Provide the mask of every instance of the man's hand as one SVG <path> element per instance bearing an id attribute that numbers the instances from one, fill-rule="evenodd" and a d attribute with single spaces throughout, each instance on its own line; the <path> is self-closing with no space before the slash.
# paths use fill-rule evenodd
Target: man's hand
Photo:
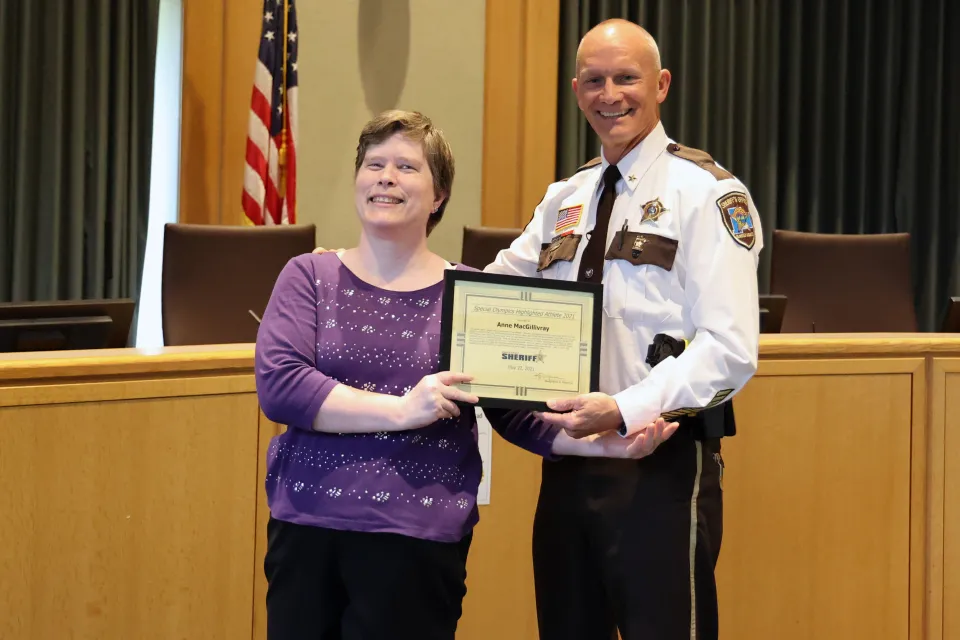
<path id="1" fill-rule="evenodd" d="M 570 398 L 547 400 L 547 406 L 554 411 L 567 413 L 559 413 L 545 412 L 537 415 L 548 424 L 563 428 L 570 437 L 578 439 L 593 434 L 617 429 L 623 421 L 618 405 L 612 397 L 604 393 L 594 392 Z"/>
<path id="2" fill-rule="evenodd" d="M 319 246 L 312 251 L 313 254 L 322 254 L 330 251 L 338 253 L 343 251 L 345 249 L 339 249 L 329 250 Z"/>
<path id="3" fill-rule="evenodd" d="M 637 459 L 645 457 L 653 453 L 657 446 L 672 436 L 679 426 L 678 422 L 667 423 L 663 418 L 658 418 L 655 422 L 650 424 L 633 434 L 623 437 L 613 432 L 608 432 L 594 436 L 597 444 L 601 446 L 604 457 Z"/>

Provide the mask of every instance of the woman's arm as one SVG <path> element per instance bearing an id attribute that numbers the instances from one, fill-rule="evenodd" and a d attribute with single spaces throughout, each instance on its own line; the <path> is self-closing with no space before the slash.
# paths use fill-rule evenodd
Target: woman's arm
<path id="1" fill-rule="evenodd" d="M 555 458 L 553 449 L 555 440 L 562 431 L 559 427 L 550 425 L 543 421 L 538 419 L 532 411 L 511 409 L 484 408 L 483 412 L 493 428 L 507 441 L 534 454 L 547 458 Z"/>
<path id="2" fill-rule="evenodd" d="M 562 456 L 629 458 L 639 458 L 650 454 L 660 442 L 670 437 L 679 425 L 675 422 L 669 424 L 661 418 L 631 436 L 623 437 L 613 430 L 577 439 L 570 436 L 562 429 L 549 424 L 538 418 L 536 413 L 531 411 L 486 408 L 484 412 L 493 427 L 504 439 L 533 453 L 552 459 Z"/>
<path id="3" fill-rule="evenodd" d="M 450 385 L 469 381 L 473 378 L 462 374 L 443 372 L 426 376 L 407 395 L 400 397 L 359 390 L 340 384 L 333 388 L 320 408 L 313 423 L 313 430 L 327 432 L 352 433 L 407 430 L 426 426 L 441 419 L 460 416 L 460 411 L 454 401 L 476 403 L 479 399 Z"/>
<path id="4" fill-rule="evenodd" d="M 404 430 L 426 426 L 440 419 L 459 415 L 459 410 L 453 401 L 476 402 L 477 398 L 449 385 L 470 380 L 461 374 L 441 373 L 424 377 L 410 393 L 403 397 L 374 393 L 351 388 L 317 370 L 315 349 L 317 340 L 316 291 L 320 278 L 315 270 L 317 256 L 305 255 L 290 260 L 278 277 L 258 331 L 255 359 L 255 370 L 258 399 L 265 415 L 275 422 L 302 429 L 341 433 L 355 433 Z"/>

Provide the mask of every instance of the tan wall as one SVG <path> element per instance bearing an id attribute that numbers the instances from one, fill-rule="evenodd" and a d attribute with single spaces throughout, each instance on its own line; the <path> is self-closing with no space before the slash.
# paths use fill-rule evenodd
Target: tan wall
<path id="1" fill-rule="evenodd" d="M 480 224 L 484 115 L 485 0 L 356 0 L 340 2 L 309 0 L 297 2 L 300 38 L 300 150 L 299 221 L 316 223 L 319 241 L 328 246 L 354 246 L 359 230 L 353 203 L 353 157 L 360 128 L 374 114 L 388 108 L 420 109 L 445 131 L 456 155 L 457 171 L 453 197 L 442 224 L 431 234 L 430 247 L 451 261 L 460 259 L 462 226 Z M 242 220 L 240 205 L 247 120 L 259 29 L 260 0 L 184 0 L 184 82 L 181 167 L 180 222 L 239 224 Z"/>
<path id="2" fill-rule="evenodd" d="M 398 108 L 422 111 L 444 130 L 454 150 L 457 166 L 453 197 L 440 226 L 431 234 L 430 247 L 449 260 L 459 260 L 463 224 L 479 225 L 482 152 L 485 0 L 359 0 L 350 2 L 300 2 L 297 7 L 301 34 L 299 67 L 300 93 L 300 157 L 299 221 L 316 223 L 319 243 L 329 247 L 355 246 L 359 231 L 353 200 L 353 162 L 358 132 L 373 115 L 385 109 Z"/>
<path id="3" fill-rule="evenodd" d="M 457 157 L 458 175 L 447 218 L 431 238 L 431 247 L 449 259 L 459 259 L 461 228 L 465 223 L 510 228 L 524 225 L 554 174 L 558 7 L 557 0 L 361 0 L 330 2 L 316 0 L 298 3 L 301 32 L 301 219 L 319 225 L 318 239 L 329 245 L 351 245 L 359 232 L 350 195 L 352 153 L 360 127 L 373 112 L 393 105 L 424 110 L 449 134 Z M 180 210 L 180 222 L 239 224 L 245 138 L 256 43 L 259 31 L 259 0 L 184 0 L 184 74 Z"/>

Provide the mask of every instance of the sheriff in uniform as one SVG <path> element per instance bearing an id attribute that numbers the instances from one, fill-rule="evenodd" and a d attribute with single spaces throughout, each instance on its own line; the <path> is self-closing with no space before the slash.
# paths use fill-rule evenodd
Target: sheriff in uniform
<path id="1" fill-rule="evenodd" d="M 659 119 L 658 103 L 666 96 L 670 73 L 659 69 L 659 55 L 649 34 L 630 22 L 612 21 L 597 27 L 582 40 L 574 89 L 580 106 L 603 143 L 603 155 L 564 180 L 550 185 L 521 236 L 485 270 L 489 272 L 563 280 L 603 282 L 603 303 L 600 393 L 551 403 L 552 412 L 542 415 L 578 438 L 616 428 L 624 438 L 644 436 L 651 453 L 638 461 L 572 457 L 544 463 L 533 541 L 538 616 L 541 640 L 610 640 L 616 626 L 624 640 L 718 637 L 717 597 L 714 576 L 722 532 L 722 462 L 719 438 L 734 433 L 731 399 L 755 373 L 758 357 L 759 322 L 757 268 L 763 233 L 748 188 L 705 154 L 671 141 Z M 681 424 L 665 441 L 644 431 L 661 414 Z"/>

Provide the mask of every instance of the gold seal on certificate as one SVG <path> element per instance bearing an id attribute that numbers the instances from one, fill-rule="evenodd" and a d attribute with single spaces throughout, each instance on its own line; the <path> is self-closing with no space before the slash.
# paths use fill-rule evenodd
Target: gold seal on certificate
<path id="1" fill-rule="evenodd" d="M 478 396 L 480 406 L 507 408 L 546 409 L 546 399 L 574 396 L 598 390 L 602 293 L 602 285 L 451 270 L 447 270 L 441 322 L 441 369 L 470 374 L 474 381 L 459 387 Z"/>

